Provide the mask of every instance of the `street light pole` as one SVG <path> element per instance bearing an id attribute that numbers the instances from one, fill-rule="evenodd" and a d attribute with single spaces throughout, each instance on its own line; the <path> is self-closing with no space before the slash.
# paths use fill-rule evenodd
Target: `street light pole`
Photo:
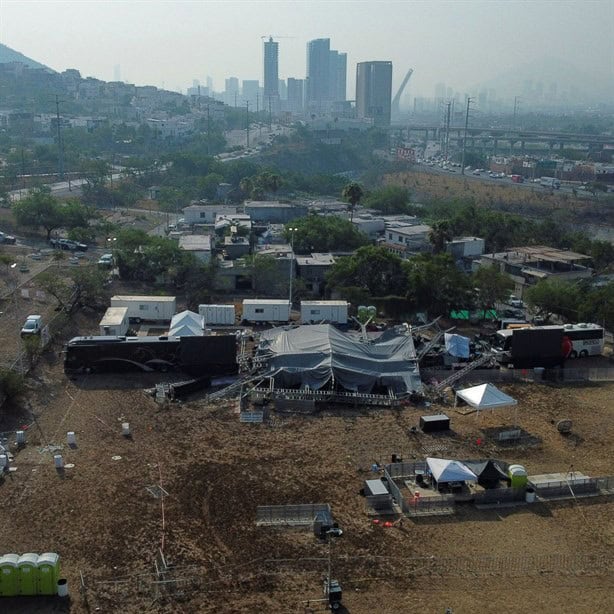
<path id="1" fill-rule="evenodd" d="M 288 229 L 291 234 L 291 250 L 289 262 L 289 293 L 290 311 L 292 307 L 292 297 L 293 275 L 294 251 L 294 232 L 299 229 L 292 227 Z"/>

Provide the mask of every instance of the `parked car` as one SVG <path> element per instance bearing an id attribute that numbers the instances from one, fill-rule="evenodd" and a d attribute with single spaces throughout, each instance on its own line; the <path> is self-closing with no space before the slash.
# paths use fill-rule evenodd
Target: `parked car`
<path id="1" fill-rule="evenodd" d="M 97 263 L 100 266 L 109 267 L 113 265 L 113 255 L 111 254 L 102 254 Z"/>
<path id="2" fill-rule="evenodd" d="M 0 232 L 0 244 L 15 244 L 16 242 L 16 238 L 3 232 Z"/>
<path id="3" fill-rule="evenodd" d="M 21 338 L 29 336 L 40 334 L 42 329 L 42 316 L 38 315 L 29 315 L 26 320 L 21 330 Z"/>
<path id="4" fill-rule="evenodd" d="M 81 243 L 68 239 L 62 238 L 60 239 L 50 239 L 50 243 L 53 247 L 64 250 L 69 251 L 87 251 L 88 247 L 86 244 Z"/>
<path id="5" fill-rule="evenodd" d="M 508 300 L 508 304 L 515 308 L 519 309 L 524 307 L 524 302 L 516 296 L 511 294 Z"/>

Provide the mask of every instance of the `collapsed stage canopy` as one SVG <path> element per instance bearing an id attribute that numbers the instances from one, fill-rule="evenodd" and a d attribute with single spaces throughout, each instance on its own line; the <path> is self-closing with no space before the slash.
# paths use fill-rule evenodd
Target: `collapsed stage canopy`
<path id="1" fill-rule="evenodd" d="M 398 395 L 421 391 L 422 387 L 412 335 L 400 333 L 394 330 L 387 330 L 378 338 L 365 341 L 341 331 L 330 325 L 311 325 L 288 329 L 273 329 L 263 333 L 258 351 L 259 356 L 268 360 L 268 371 L 275 374 L 275 384 L 280 387 L 299 387 L 314 390 L 323 389 L 334 377 L 334 383 L 346 390 L 367 394 L 372 392 L 375 387 L 386 387 Z"/>

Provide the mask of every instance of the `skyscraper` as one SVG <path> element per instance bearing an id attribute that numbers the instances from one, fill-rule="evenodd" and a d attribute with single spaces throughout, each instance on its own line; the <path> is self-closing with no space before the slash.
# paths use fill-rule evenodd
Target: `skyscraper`
<path id="1" fill-rule="evenodd" d="M 312 40 L 307 43 L 307 58 L 306 101 L 308 106 L 321 109 L 324 104 L 330 101 L 330 38 Z"/>
<path id="2" fill-rule="evenodd" d="M 298 113 L 302 113 L 304 109 L 304 80 L 289 77 L 287 80 L 287 90 L 288 108 L 291 112 Z"/>
<path id="3" fill-rule="evenodd" d="M 330 81 L 330 99 L 335 102 L 346 101 L 347 62 L 347 54 L 339 52 L 335 50 L 331 50 L 330 53 L 329 67 Z"/>
<path id="4" fill-rule="evenodd" d="M 356 110 L 358 118 L 371 118 L 376 126 L 389 126 L 391 115 L 392 73 L 392 62 L 388 61 L 374 61 L 357 63 L 356 84 Z"/>
<path id="5" fill-rule="evenodd" d="M 278 43 L 273 41 L 272 37 L 269 37 L 269 40 L 264 42 L 264 96 L 267 100 L 272 97 L 276 98 L 279 96 L 278 53 Z"/>

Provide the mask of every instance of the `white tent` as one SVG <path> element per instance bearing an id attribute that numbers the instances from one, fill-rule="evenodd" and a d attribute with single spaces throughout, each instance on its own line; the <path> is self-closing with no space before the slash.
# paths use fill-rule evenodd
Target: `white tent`
<path id="1" fill-rule="evenodd" d="M 488 383 L 457 391 L 455 396 L 462 399 L 471 406 L 478 410 L 491 409 L 498 409 L 504 407 L 517 405 L 517 400 L 502 392 L 492 384 Z"/>
<path id="2" fill-rule="evenodd" d="M 204 323 L 204 317 L 192 311 L 186 310 L 172 317 L 169 331 L 169 336 L 199 336 L 203 335 Z"/>
<path id="3" fill-rule="evenodd" d="M 458 461 L 428 457 L 426 461 L 429 469 L 434 479 L 438 483 L 472 481 L 477 481 L 477 475 L 467 467 Z"/>

